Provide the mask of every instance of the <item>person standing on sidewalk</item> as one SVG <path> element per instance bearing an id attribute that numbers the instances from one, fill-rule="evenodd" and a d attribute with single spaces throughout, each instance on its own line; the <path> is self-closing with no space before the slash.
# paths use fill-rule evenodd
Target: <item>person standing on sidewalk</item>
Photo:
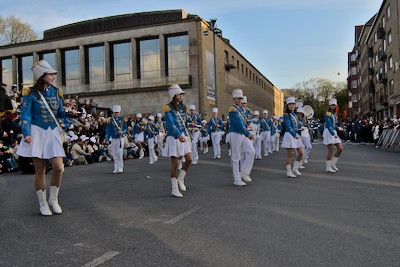
<path id="1" fill-rule="evenodd" d="M 236 186 L 244 186 L 247 184 L 244 182 L 251 182 L 250 174 L 252 169 L 255 157 L 255 149 L 253 145 L 251 140 L 254 140 L 254 135 L 250 133 L 246 126 L 243 109 L 240 106 L 241 101 L 243 98 L 243 91 L 240 89 L 234 89 L 232 92 L 233 101 L 233 105 L 229 109 L 229 117 L 230 125 L 229 129 L 230 133 L 231 155 L 231 163 L 233 174 L 233 184 Z M 239 168 L 239 166 L 241 151 L 245 154 L 244 160 Z"/>
<path id="2" fill-rule="evenodd" d="M 63 159 L 65 156 L 61 134 L 59 127 L 66 129 L 71 125 L 64 110 L 62 91 L 54 86 L 55 78 L 57 71 L 52 68 L 47 61 L 41 60 L 33 65 L 32 70 L 34 75 L 37 80 L 33 87 L 27 89 L 23 89 L 23 98 L 21 108 L 21 124 L 23 137 L 17 151 L 18 156 L 33 158 L 35 170 L 35 188 L 40 207 L 40 213 L 45 216 L 52 215 L 49 205 L 53 208 L 54 213 L 58 214 L 62 214 L 62 209 L 58 202 L 58 197 L 64 168 Z M 52 170 L 52 174 L 50 182 L 50 194 L 49 201 L 46 200 L 46 181 L 45 176 L 47 160 L 51 158 Z M 62 122 L 58 126 L 58 121 Z"/>
<path id="3" fill-rule="evenodd" d="M 337 130 L 340 130 L 338 126 L 336 125 L 337 121 L 336 115 L 335 115 L 337 103 L 337 99 L 329 99 L 329 106 L 328 110 L 324 115 L 325 126 L 323 134 L 323 142 L 325 146 L 326 144 L 328 149 L 327 154 L 326 167 L 326 171 L 330 173 L 334 173 L 339 170 L 336 166 L 337 160 L 338 162 L 339 157 L 343 150 L 342 142 L 337 133 Z M 336 146 L 337 150 L 333 157 L 333 148 L 334 144 Z"/>
<path id="4" fill-rule="evenodd" d="M 182 198 L 183 196 L 179 189 L 185 192 L 187 189 L 184 180 L 187 172 L 192 162 L 191 142 L 189 133 L 186 127 L 187 119 L 187 106 L 183 104 L 183 98 L 185 93 L 178 84 L 173 84 L 168 89 L 168 93 L 172 99 L 170 103 L 162 107 L 165 114 L 167 131 L 167 136 L 163 152 L 163 157 L 170 157 L 171 159 L 170 173 L 172 189 L 172 196 Z M 185 161 L 179 173 L 179 176 L 177 176 L 179 160 L 183 155 L 185 157 Z"/>

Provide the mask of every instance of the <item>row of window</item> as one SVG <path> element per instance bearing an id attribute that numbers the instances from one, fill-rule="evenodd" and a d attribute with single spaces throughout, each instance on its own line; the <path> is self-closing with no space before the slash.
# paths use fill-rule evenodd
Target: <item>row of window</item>
<path id="1" fill-rule="evenodd" d="M 165 61 L 166 69 L 164 74 L 161 70 L 161 62 L 160 39 L 156 38 L 143 40 L 138 40 L 136 46 L 138 51 L 132 51 L 132 44 L 130 41 L 110 44 L 110 81 L 127 81 L 132 80 L 136 71 L 138 79 L 149 79 L 167 76 L 175 77 L 189 75 L 189 49 L 188 34 L 183 35 L 167 37 L 165 43 L 166 50 Z M 81 58 L 82 51 L 78 48 L 66 49 L 62 50 L 61 56 L 62 76 L 62 86 L 76 86 L 82 84 L 97 84 L 107 82 L 106 75 L 106 48 L 104 44 L 100 44 L 96 46 L 89 46 L 84 48 L 85 59 L 82 63 Z M 17 71 L 17 81 L 22 86 L 29 86 L 33 84 L 33 75 L 31 69 L 34 62 L 33 55 L 17 56 L 17 66 L 14 67 Z M 2 72 L 1 81 L 7 83 L 13 83 L 12 71 L 13 67 L 11 58 L 0 59 Z M 43 52 L 39 54 L 39 58 L 48 61 L 50 65 L 56 67 L 56 51 Z M 81 63 L 85 66 L 85 79 L 80 75 L 81 71 Z M 137 53 L 137 60 L 136 64 L 132 62 L 132 53 Z"/>

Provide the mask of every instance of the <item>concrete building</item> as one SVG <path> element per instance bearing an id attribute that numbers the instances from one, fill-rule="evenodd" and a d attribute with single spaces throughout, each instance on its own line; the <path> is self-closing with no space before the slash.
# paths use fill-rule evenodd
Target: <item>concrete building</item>
<path id="1" fill-rule="evenodd" d="M 354 48 L 349 54 L 349 76 L 348 80 L 350 100 L 355 115 L 359 114 L 363 117 L 370 117 L 379 120 L 392 117 L 394 115 L 400 115 L 400 75 L 399 71 L 400 53 L 399 54 L 400 46 L 399 5 L 397 0 L 384 0 L 378 12 L 364 25 L 360 26 L 356 26 L 356 40 Z"/>
<path id="2" fill-rule="evenodd" d="M 183 10 L 166 10 L 113 16 L 74 23 L 45 31 L 43 39 L 36 41 L 0 47 L 1 81 L 9 84 L 16 83 L 21 87 L 33 85 L 34 79 L 30 69 L 33 63 L 44 58 L 59 71 L 57 78 L 57 86 L 62 89 L 65 95 L 77 95 L 81 98 L 94 98 L 100 107 L 108 108 L 117 103 L 121 105 L 125 114 L 160 112 L 162 105 L 170 101 L 167 90 L 170 84 L 177 83 L 186 91 L 185 104 L 196 104 L 198 112 L 210 114 L 213 107 L 218 106 L 221 115 L 226 117 L 228 109 L 232 102 L 231 91 L 236 88 L 242 88 L 247 96 L 250 108 L 274 110 L 283 103 L 276 103 L 275 94 L 281 93 L 278 89 L 231 45 L 228 39 L 223 37 L 221 29 L 216 28 L 216 18 L 207 21 L 196 15 L 189 14 Z"/>

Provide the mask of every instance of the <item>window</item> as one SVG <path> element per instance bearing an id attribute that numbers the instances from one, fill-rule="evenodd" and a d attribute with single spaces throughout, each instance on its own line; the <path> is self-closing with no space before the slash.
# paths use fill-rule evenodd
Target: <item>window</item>
<path id="1" fill-rule="evenodd" d="M 168 61 L 168 76 L 185 76 L 189 74 L 189 44 L 188 35 L 183 35 L 181 36 L 167 37 Z"/>
<path id="2" fill-rule="evenodd" d="M 351 70 L 351 75 L 356 75 L 357 73 L 357 68 L 356 67 L 352 67 Z"/>
<path id="3" fill-rule="evenodd" d="M 374 38 L 374 42 L 377 42 L 378 38 L 377 37 L 377 33 L 375 31 Z"/>
<path id="4" fill-rule="evenodd" d="M 105 78 L 105 61 L 104 46 L 98 46 L 94 47 L 89 47 L 88 50 L 88 57 L 89 79 L 89 83 L 92 84 L 104 83 L 106 79 Z"/>
<path id="5" fill-rule="evenodd" d="M 44 60 L 47 61 L 54 69 L 56 66 L 56 56 L 55 52 L 46 52 L 48 53 L 43 53 L 39 55 L 40 60 Z"/>
<path id="6" fill-rule="evenodd" d="M 241 64 L 242 74 L 244 74 L 244 66 L 245 65 Z"/>
<path id="7" fill-rule="evenodd" d="M 74 87 L 79 85 L 80 83 L 80 53 L 78 49 L 73 49 L 75 50 L 68 50 L 64 51 L 65 71 L 65 80 L 64 84 L 68 87 Z"/>
<path id="8" fill-rule="evenodd" d="M 237 60 L 237 69 L 239 72 L 240 63 L 239 65 L 239 60 Z"/>
<path id="9" fill-rule="evenodd" d="M 351 62 L 355 62 L 356 60 L 356 55 L 357 54 L 353 53 L 351 55 Z"/>
<path id="10" fill-rule="evenodd" d="M 143 40 L 139 41 L 140 58 L 139 56 L 140 63 L 139 65 L 140 67 L 139 78 L 143 79 L 150 78 L 155 78 L 160 77 L 161 73 L 160 72 L 160 42 L 158 38 L 157 39 Z M 173 68 L 173 66 L 170 67 Z"/>
<path id="11" fill-rule="evenodd" d="M 352 94 L 352 102 L 358 102 L 359 99 L 359 95 L 357 94 Z"/>
<path id="12" fill-rule="evenodd" d="M 390 5 L 388 5 L 387 10 L 387 18 L 389 19 L 391 15 L 391 10 Z"/>
<path id="13" fill-rule="evenodd" d="M 352 88 L 357 88 L 358 84 L 357 80 L 353 80 L 351 84 L 352 86 Z"/>
<path id="14" fill-rule="evenodd" d="M 383 51 L 386 52 L 387 44 L 386 39 L 384 39 L 383 42 Z"/>
<path id="15" fill-rule="evenodd" d="M 387 62 L 385 62 L 384 67 L 384 68 L 386 75 L 388 71 Z"/>
<path id="16" fill-rule="evenodd" d="M 393 58 L 391 55 L 389 58 L 389 69 L 392 69 L 393 67 Z"/>
<path id="17" fill-rule="evenodd" d="M 19 73 L 23 76 L 18 78 L 19 82 L 22 83 L 23 87 L 32 86 L 33 84 L 33 73 L 31 69 L 31 68 L 33 64 L 33 56 L 31 55 L 27 56 L 23 56 L 19 58 L 19 66 L 18 73 Z"/>
<path id="18" fill-rule="evenodd" d="M 2 73 L 1 81 L 9 85 L 13 83 L 12 74 L 12 60 L 11 58 L 9 59 L 2 59 L 1 62 L 1 68 L 2 70 L 1 75 Z"/>
<path id="19" fill-rule="evenodd" d="M 392 41 L 392 35 L 391 31 L 389 31 L 388 36 L 388 43 L 390 44 Z"/>
<path id="20" fill-rule="evenodd" d="M 386 25 L 386 21 L 384 15 L 382 18 L 382 26 L 384 29 Z"/>
<path id="21" fill-rule="evenodd" d="M 113 72 L 114 70 L 113 76 L 113 80 L 116 81 L 127 81 L 132 79 L 132 46 L 130 42 L 128 43 L 129 42 L 125 43 L 113 44 Z"/>
<path id="22" fill-rule="evenodd" d="M 394 93 L 394 80 L 390 80 L 389 85 L 389 93 L 392 94 Z"/>

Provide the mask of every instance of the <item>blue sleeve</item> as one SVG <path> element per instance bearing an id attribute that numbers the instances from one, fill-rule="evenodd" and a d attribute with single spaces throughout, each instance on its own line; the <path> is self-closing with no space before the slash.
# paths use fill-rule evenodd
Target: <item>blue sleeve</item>
<path id="1" fill-rule="evenodd" d="M 175 139 L 179 137 L 182 133 L 179 128 L 175 125 L 175 120 L 171 112 L 165 112 L 165 116 L 167 128 L 168 133 L 173 135 Z"/>
<path id="2" fill-rule="evenodd" d="M 297 134 L 294 130 L 291 124 L 291 120 L 290 115 L 286 115 L 288 116 L 284 116 L 284 120 L 286 131 L 287 132 L 289 132 L 295 139 L 297 135 Z"/>
<path id="3" fill-rule="evenodd" d="M 60 104 L 57 111 L 57 116 L 56 118 L 61 120 L 63 125 L 64 125 L 64 130 L 69 128 L 71 124 L 71 123 L 65 112 L 63 104 L 63 100 L 59 94 L 58 95 L 58 90 L 57 92 L 58 100 Z"/>
<path id="4" fill-rule="evenodd" d="M 105 130 L 105 136 L 107 142 L 110 138 L 112 129 L 111 122 L 107 124 Z"/>
<path id="5" fill-rule="evenodd" d="M 331 116 L 324 115 L 325 125 L 326 129 L 327 128 L 331 135 L 335 135 L 335 131 L 334 133 L 335 128 L 333 124 L 333 121 Z"/>
<path id="6" fill-rule="evenodd" d="M 124 135 L 127 131 L 127 124 L 125 120 L 124 119 L 122 126 L 122 131 Z"/>
<path id="7" fill-rule="evenodd" d="M 32 117 L 31 114 L 32 98 L 30 94 L 25 96 L 24 96 L 22 100 L 21 115 L 21 127 L 22 133 L 24 137 L 32 135 L 31 134 L 31 121 Z"/>
<path id="8" fill-rule="evenodd" d="M 246 137 L 250 135 L 250 133 L 247 129 L 242 120 L 239 116 L 237 109 L 236 111 L 233 111 L 229 112 L 229 114 L 230 124 L 232 128 L 239 129 L 240 133 L 245 135 Z"/>
<path id="9" fill-rule="evenodd" d="M 219 118 L 220 130 L 221 131 L 223 131 L 224 127 L 224 123 L 223 123 L 222 119 Z"/>

